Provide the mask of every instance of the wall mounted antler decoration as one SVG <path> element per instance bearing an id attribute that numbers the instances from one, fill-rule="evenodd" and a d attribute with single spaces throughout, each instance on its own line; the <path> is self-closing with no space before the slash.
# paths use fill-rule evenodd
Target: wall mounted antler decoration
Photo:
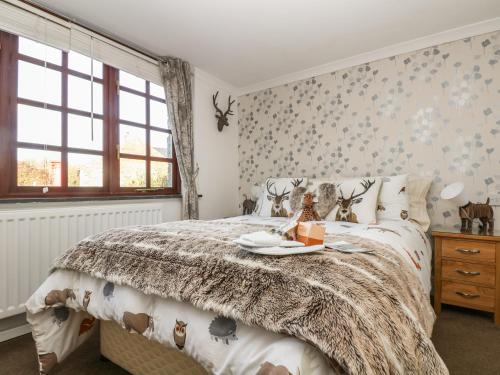
<path id="1" fill-rule="evenodd" d="M 219 131 L 222 132 L 224 126 L 229 126 L 229 124 L 227 116 L 232 115 L 234 114 L 231 109 L 231 105 L 236 101 L 234 100 L 231 101 L 231 96 L 229 96 L 228 101 L 228 107 L 226 111 L 224 112 L 218 107 L 217 102 L 217 97 L 220 91 L 216 91 L 218 92 L 213 96 L 213 104 L 216 110 L 216 114 L 215 116 L 217 119 L 217 126 Z"/>

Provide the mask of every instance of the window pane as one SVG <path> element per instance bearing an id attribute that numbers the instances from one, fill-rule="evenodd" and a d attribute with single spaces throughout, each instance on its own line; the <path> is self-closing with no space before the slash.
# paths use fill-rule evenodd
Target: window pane
<path id="1" fill-rule="evenodd" d="M 60 152 L 27 149 L 19 148 L 17 151 L 17 186 L 61 186 L 61 156 Z"/>
<path id="2" fill-rule="evenodd" d="M 24 98 L 46 103 L 57 105 L 61 105 L 61 73 L 57 71 L 22 61 L 19 61 L 18 66 L 18 96 Z"/>
<path id="3" fill-rule="evenodd" d="M 120 90 L 119 96 L 120 118 L 121 119 L 143 124 L 147 123 L 146 122 L 145 98 Z"/>
<path id="4" fill-rule="evenodd" d="M 154 100 L 150 100 L 150 122 L 151 126 L 163 128 L 168 128 L 168 117 L 167 108 L 166 104 Z"/>
<path id="5" fill-rule="evenodd" d="M 68 55 L 68 65 L 69 69 L 77 71 L 86 74 L 91 75 L 91 58 L 76 52 L 70 51 Z M 101 78 L 103 77 L 103 65 L 100 61 L 93 60 L 93 73 L 94 77 Z"/>
<path id="6" fill-rule="evenodd" d="M 103 160 L 102 156 L 96 155 L 91 155 L 72 153 L 68 153 L 68 186 L 73 187 L 103 187 Z"/>
<path id="7" fill-rule="evenodd" d="M 173 183 L 172 182 L 172 163 L 151 161 L 151 187 L 172 187 Z"/>
<path id="8" fill-rule="evenodd" d="M 78 148 L 96 150 L 103 150 L 103 121 L 99 119 L 93 119 L 93 141 L 92 139 L 91 118 L 72 114 L 68 114 L 68 146 L 74 148 Z"/>
<path id="9" fill-rule="evenodd" d="M 146 187 L 146 161 L 142 160 L 138 160 L 121 158 L 120 161 L 120 187 Z"/>
<path id="10" fill-rule="evenodd" d="M 170 158 L 172 157 L 171 134 L 155 131 L 150 131 L 150 142 L 151 148 L 150 152 L 151 156 L 155 157 L 159 157 Z"/>
<path id="11" fill-rule="evenodd" d="M 70 75 L 68 76 L 68 106 L 71 108 L 88 112 L 91 112 L 91 81 Z M 94 113 L 101 114 L 103 113 L 103 89 L 101 84 L 94 82 L 94 105 L 93 109 Z"/>
<path id="12" fill-rule="evenodd" d="M 139 155 L 146 155 L 146 130 L 137 127 L 120 124 L 120 152 L 125 153 Z"/>
<path id="13" fill-rule="evenodd" d="M 61 116 L 60 112 L 36 107 L 19 104 L 18 106 L 17 121 L 17 141 L 22 142 L 35 143 L 39 144 L 61 146 Z"/>
<path id="14" fill-rule="evenodd" d="M 146 88 L 146 82 L 145 80 L 135 76 L 123 71 L 120 71 L 119 80 L 120 86 L 122 86 L 142 92 L 145 92 Z"/>
<path id="15" fill-rule="evenodd" d="M 19 53 L 44 61 L 58 65 L 61 65 L 62 59 L 62 51 L 52 47 L 21 37 L 19 37 Z"/>
<path id="16" fill-rule="evenodd" d="M 163 99 L 165 99 L 165 92 L 163 87 L 150 82 L 150 95 Z"/>

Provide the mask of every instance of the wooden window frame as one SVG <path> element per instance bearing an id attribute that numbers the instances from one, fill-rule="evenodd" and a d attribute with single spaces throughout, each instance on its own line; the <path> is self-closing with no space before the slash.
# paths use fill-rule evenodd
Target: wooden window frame
<path id="1" fill-rule="evenodd" d="M 44 103 L 17 97 L 18 76 L 17 71 L 18 61 L 24 61 L 44 67 L 44 61 L 18 53 L 18 37 L 0 30 L 0 199 L 11 198 L 103 197 L 130 196 L 172 195 L 181 193 L 180 179 L 175 151 L 172 143 L 172 158 L 159 158 L 150 156 L 150 130 L 171 134 L 171 130 L 150 126 L 150 99 L 165 103 L 165 100 L 150 95 L 150 82 L 146 81 L 146 92 L 142 93 L 119 85 L 119 70 L 103 64 L 103 78 L 94 77 L 94 82 L 103 84 L 103 115 L 94 114 L 94 118 L 103 120 L 103 147 L 101 151 L 68 147 L 68 115 L 73 114 L 91 117 L 91 113 L 68 108 L 68 79 L 70 75 L 85 79 L 90 81 L 90 75 L 68 69 L 68 53 L 63 51 L 61 66 L 47 63 L 48 68 L 61 72 L 61 105 L 46 104 L 46 108 L 55 110 L 61 114 L 62 138 L 61 146 L 54 146 L 21 142 L 17 142 L 17 104 L 24 104 L 43 109 Z M 17 151 L 19 147 L 61 152 L 61 187 L 50 186 L 47 193 L 42 193 L 42 187 L 17 186 Z M 103 156 L 103 187 L 68 187 L 68 153 L 74 153 Z M 142 156 L 119 153 L 119 123 L 146 128 L 146 155 Z M 120 89 L 144 97 L 146 102 L 146 124 L 139 124 L 119 119 L 119 93 Z M 140 188 L 120 187 L 120 156 L 130 159 L 146 160 L 146 178 L 147 186 Z M 164 188 L 150 188 L 150 164 L 152 160 L 172 163 L 172 187 Z"/>

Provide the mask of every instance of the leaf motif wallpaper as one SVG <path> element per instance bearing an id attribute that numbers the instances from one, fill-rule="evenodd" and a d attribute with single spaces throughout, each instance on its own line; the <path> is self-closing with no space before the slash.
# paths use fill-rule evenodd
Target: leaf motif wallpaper
<path id="1" fill-rule="evenodd" d="M 239 98 L 239 144 L 240 194 L 250 196 L 251 186 L 262 182 L 268 177 L 289 177 L 304 176 L 319 178 L 335 176 L 389 175 L 407 173 L 432 176 L 434 181 L 428 196 L 428 206 L 433 228 L 458 225 L 459 221 L 456 207 L 451 203 L 440 200 L 439 193 L 446 184 L 456 181 L 464 181 L 469 200 L 484 201 L 487 196 L 500 199 L 500 31 L 449 43 L 381 60 L 245 95 Z M 495 215 L 500 218 L 500 211 L 495 207 Z"/>

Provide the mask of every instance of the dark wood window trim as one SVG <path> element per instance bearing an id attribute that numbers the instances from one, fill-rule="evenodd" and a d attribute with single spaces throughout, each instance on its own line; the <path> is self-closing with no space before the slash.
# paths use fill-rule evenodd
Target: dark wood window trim
<path id="1" fill-rule="evenodd" d="M 73 114 L 88 117 L 92 116 L 89 112 L 68 108 L 68 76 L 74 76 L 91 81 L 90 75 L 68 69 L 68 52 L 62 52 L 62 65 L 47 63 L 46 67 L 61 72 L 61 105 L 46 104 L 29 99 L 17 98 L 17 73 L 18 61 L 24 61 L 34 64 L 44 66 L 46 62 L 18 53 L 18 37 L 0 30 L 0 199 L 39 198 L 92 197 L 138 197 L 176 195 L 180 194 L 180 179 L 175 152 L 172 146 L 172 158 L 155 157 L 150 155 L 150 130 L 171 134 L 171 130 L 150 126 L 149 112 L 150 100 L 165 103 L 165 101 L 150 94 L 150 83 L 146 81 L 146 92 L 141 92 L 119 85 L 119 70 L 103 64 L 103 78 L 94 77 L 93 81 L 103 86 L 103 114 L 94 114 L 94 118 L 102 120 L 104 130 L 102 151 L 68 147 L 68 115 Z M 61 187 L 49 187 L 49 192 L 44 194 L 41 187 L 17 186 L 17 147 L 61 152 Z M 62 125 L 62 141 L 61 146 L 44 145 L 17 141 L 17 103 L 41 108 L 45 107 L 61 113 Z M 92 155 L 99 155 L 103 157 L 103 187 L 68 187 L 68 162 L 67 157 L 70 152 Z M 119 154 L 119 123 L 146 129 L 146 155 Z M 119 90 L 144 97 L 146 105 L 146 124 L 141 124 L 119 119 Z M 142 188 L 130 188 L 120 187 L 120 158 L 146 160 L 146 186 Z M 172 163 L 172 188 L 150 188 L 150 164 L 152 160 Z"/>

